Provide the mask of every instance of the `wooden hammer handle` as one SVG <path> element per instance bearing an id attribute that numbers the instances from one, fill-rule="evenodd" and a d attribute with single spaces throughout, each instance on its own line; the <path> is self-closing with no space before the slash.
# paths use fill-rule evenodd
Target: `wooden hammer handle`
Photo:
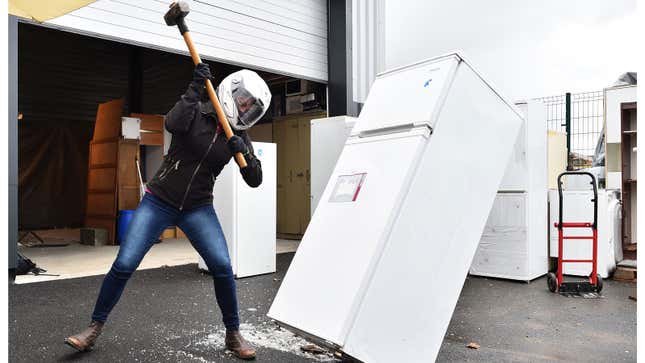
<path id="1" fill-rule="evenodd" d="M 216 112 L 219 122 L 223 129 L 228 141 L 233 135 L 233 133 L 218 99 L 211 81 L 208 78 L 205 83 L 207 92 Z M 187 31 L 182 35 L 189 49 L 189 51 L 195 65 L 201 63 L 201 59 L 193 44 L 192 39 L 190 36 L 190 32 Z M 240 168 L 244 168 L 248 166 L 242 153 L 238 152 L 235 156 L 236 161 Z"/>

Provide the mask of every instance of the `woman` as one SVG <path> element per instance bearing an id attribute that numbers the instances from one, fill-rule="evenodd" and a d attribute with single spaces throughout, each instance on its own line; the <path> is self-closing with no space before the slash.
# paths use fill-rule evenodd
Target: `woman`
<path id="1" fill-rule="evenodd" d="M 236 288 L 225 239 L 213 207 L 212 192 L 215 179 L 236 152 L 242 152 L 248 165 L 240 170 L 244 180 L 251 187 L 258 187 L 262 181 L 261 162 L 255 157 L 250 139 L 245 131 L 261 118 L 270 105 L 271 95 L 266 83 L 255 73 L 247 70 L 235 72 L 224 79 L 217 90 L 219 100 L 235 135 L 227 141 L 204 88 L 205 80 L 212 78 L 207 64 L 199 64 L 195 67 L 193 79 L 186 92 L 165 117 L 165 127 L 172 135 L 171 146 L 159 170 L 147 186 L 146 194 L 135 212 L 116 259 L 102 284 L 89 327 L 79 334 L 66 338 L 65 343 L 80 351 L 91 349 L 100 333 L 108 315 L 118 301 L 128 280 L 155 241 L 167 227 L 176 225 L 181 228 L 206 263 L 214 279 L 216 300 L 221 310 L 226 331 L 225 345 L 239 358 L 250 359 L 255 358 L 255 351 L 240 335 Z"/>

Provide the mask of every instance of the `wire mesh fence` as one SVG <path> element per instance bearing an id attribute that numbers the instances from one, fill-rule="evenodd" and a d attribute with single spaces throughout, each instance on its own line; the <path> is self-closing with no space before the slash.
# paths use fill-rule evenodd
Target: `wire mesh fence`
<path id="1" fill-rule="evenodd" d="M 603 91 L 593 91 L 595 92 L 572 93 L 570 97 L 570 142 L 572 165 L 573 169 L 578 169 L 590 166 L 591 164 L 596 145 L 602 132 L 604 112 L 604 98 Z M 539 98 L 544 102 L 548 129 L 561 132 L 566 133 L 566 116 L 567 110 L 566 95 L 556 95 L 547 97 Z"/>

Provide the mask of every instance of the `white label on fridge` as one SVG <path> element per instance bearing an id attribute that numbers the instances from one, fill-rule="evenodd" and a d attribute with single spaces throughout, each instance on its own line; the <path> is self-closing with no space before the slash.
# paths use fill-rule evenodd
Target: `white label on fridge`
<path id="1" fill-rule="evenodd" d="M 367 173 L 358 173 L 360 174 L 348 175 L 339 175 L 337 179 L 336 184 L 333 191 L 329 201 L 334 203 L 345 202 L 354 202 L 357 198 L 361 187 Z"/>

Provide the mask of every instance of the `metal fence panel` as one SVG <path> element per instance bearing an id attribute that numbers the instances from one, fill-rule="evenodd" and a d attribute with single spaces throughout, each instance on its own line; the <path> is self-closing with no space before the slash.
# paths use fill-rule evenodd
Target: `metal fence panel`
<path id="1" fill-rule="evenodd" d="M 570 137 L 572 160 L 572 165 L 574 169 L 578 169 L 590 166 L 597 142 L 603 130 L 604 108 L 604 100 L 603 91 L 593 91 L 593 92 L 571 93 L 571 114 Z M 546 111 L 547 125 L 548 129 L 566 133 L 566 95 L 556 95 L 547 97 L 539 98 L 544 102 Z"/>

